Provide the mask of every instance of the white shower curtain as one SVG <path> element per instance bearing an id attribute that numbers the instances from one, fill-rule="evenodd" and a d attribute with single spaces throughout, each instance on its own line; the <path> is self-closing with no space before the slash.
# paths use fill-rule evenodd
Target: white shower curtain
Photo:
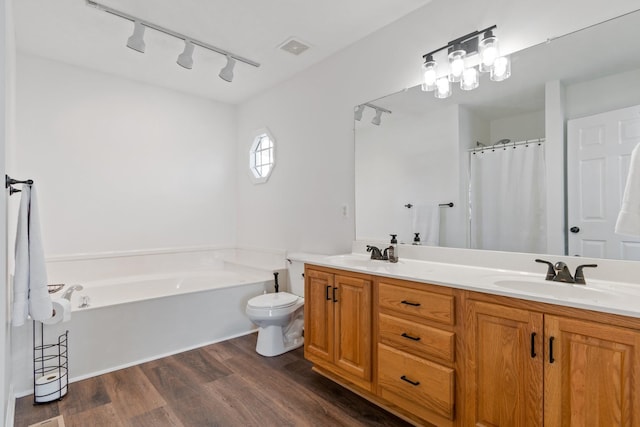
<path id="1" fill-rule="evenodd" d="M 524 145 L 507 144 L 505 148 L 486 149 L 482 152 L 470 153 L 470 184 L 471 248 L 534 253 L 546 253 L 546 190 L 544 144 L 535 142 Z"/>

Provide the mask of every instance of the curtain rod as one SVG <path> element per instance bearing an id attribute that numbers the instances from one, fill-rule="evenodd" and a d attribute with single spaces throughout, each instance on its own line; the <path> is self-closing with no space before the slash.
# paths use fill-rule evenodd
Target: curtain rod
<path id="1" fill-rule="evenodd" d="M 86 0 L 87 5 L 130 21 L 135 22 L 139 22 L 144 26 L 185 41 L 189 41 L 193 44 L 225 56 L 229 56 L 236 60 L 258 68 L 261 64 L 233 53 L 193 38 L 152 23 L 104 5 L 92 0 Z"/>
<path id="2" fill-rule="evenodd" d="M 536 143 L 539 145 L 545 142 L 547 138 L 538 138 L 536 139 L 524 140 L 515 142 L 497 143 L 492 145 L 486 146 L 480 146 L 468 149 L 467 148 L 467 152 L 473 153 L 478 152 L 489 150 L 494 150 L 499 148 L 514 147 L 518 146 L 531 144 Z"/>

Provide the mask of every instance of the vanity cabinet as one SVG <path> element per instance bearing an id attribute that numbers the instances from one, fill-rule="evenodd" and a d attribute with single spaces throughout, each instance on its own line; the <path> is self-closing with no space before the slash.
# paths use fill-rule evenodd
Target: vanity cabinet
<path id="1" fill-rule="evenodd" d="M 368 276 L 355 273 L 339 272 L 319 267 L 307 268 L 305 270 L 305 342 L 304 347 L 305 357 L 315 364 L 317 368 L 323 369 L 364 389 L 371 391 L 372 369 L 372 281 Z"/>
<path id="2" fill-rule="evenodd" d="M 465 364 L 466 394 L 463 426 L 565 426 L 574 425 L 613 426 L 640 426 L 640 331 L 616 323 L 629 323 L 622 317 L 534 303 L 528 304 L 520 300 L 505 298 L 493 298 L 500 300 L 501 304 L 473 299 L 466 302 L 466 340 L 468 351 Z M 538 310 L 527 309 L 525 305 L 535 305 Z"/>
<path id="3" fill-rule="evenodd" d="M 455 398 L 455 297 L 451 289 L 392 279 L 378 278 L 377 283 L 377 378 L 376 392 L 380 397 L 405 411 L 410 416 L 441 426 L 453 425 Z"/>

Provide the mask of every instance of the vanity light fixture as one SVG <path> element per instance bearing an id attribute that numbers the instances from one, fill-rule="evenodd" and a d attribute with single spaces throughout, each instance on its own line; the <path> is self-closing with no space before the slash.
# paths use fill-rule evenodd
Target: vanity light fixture
<path id="1" fill-rule="evenodd" d="M 256 62 L 233 53 L 174 31 L 152 23 L 104 5 L 92 0 L 86 0 L 86 4 L 97 9 L 119 17 L 134 23 L 134 31 L 132 36 L 127 40 L 127 46 L 141 53 L 145 52 L 144 32 L 147 27 L 170 36 L 183 40 L 185 43 L 184 51 L 179 56 L 177 62 L 179 65 L 187 69 L 191 69 L 193 65 L 193 53 L 195 45 L 226 57 L 227 62 L 220 72 L 219 77 L 230 83 L 233 79 L 233 69 L 237 61 L 256 67 L 261 65 Z"/>
<path id="2" fill-rule="evenodd" d="M 376 114 L 371 121 L 372 124 L 379 126 L 381 123 L 382 113 L 392 114 L 392 111 L 375 105 L 370 103 L 365 103 L 357 106 L 354 111 L 354 120 L 361 121 L 365 107 L 368 107 L 375 110 Z"/>
<path id="3" fill-rule="evenodd" d="M 475 31 L 450 42 L 445 46 L 423 55 L 422 73 L 423 77 L 422 91 L 434 91 L 435 98 L 448 98 L 452 92 L 450 82 L 459 83 L 462 90 L 468 91 L 479 87 L 480 72 L 489 72 L 491 81 L 503 81 L 511 75 L 510 62 L 509 57 L 499 55 L 498 40 L 493 31 L 498 27 L 494 25 L 480 31 Z M 435 54 L 446 49 L 447 53 L 448 71 L 446 75 L 438 75 L 438 63 L 435 59 Z"/>

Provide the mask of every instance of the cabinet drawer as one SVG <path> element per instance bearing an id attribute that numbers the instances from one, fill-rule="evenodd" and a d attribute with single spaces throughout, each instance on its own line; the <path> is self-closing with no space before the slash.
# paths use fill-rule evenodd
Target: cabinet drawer
<path id="1" fill-rule="evenodd" d="M 434 413 L 448 419 L 453 419 L 454 395 L 454 370 L 401 351 L 394 349 L 383 344 L 378 344 L 378 380 L 380 396 L 392 403 L 422 418 L 427 419 Z"/>
<path id="2" fill-rule="evenodd" d="M 453 362 L 454 358 L 455 333 L 434 328 L 411 321 L 409 321 L 381 313 L 379 316 L 379 330 L 380 342 L 420 356 L 432 356 L 447 361 Z"/>
<path id="3" fill-rule="evenodd" d="M 379 282 L 379 304 L 380 308 L 386 308 L 401 313 L 409 314 L 421 317 L 425 319 L 447 325 L 454 325 L 454 297 L 450 295 L 443 295 L 427 291 Z"/>

